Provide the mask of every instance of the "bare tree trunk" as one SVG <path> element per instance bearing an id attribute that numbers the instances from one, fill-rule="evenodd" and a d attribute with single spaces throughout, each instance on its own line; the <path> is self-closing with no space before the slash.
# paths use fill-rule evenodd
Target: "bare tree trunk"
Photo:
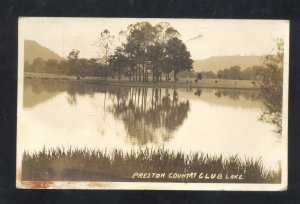
<path id="1" fill-rule="evenodd" d="M 139 81 L 141 81 L 141 66 L 139 66 Z"/>
<path id="2" fill-rule="evenodd" d="M 155 73 L 156 81 L 157 83 L 159 80 L 159 73 L 157 69 L 156 71 L 156 75 Z"/>
<path id="3" fill-rule="evenodd" d="M 131 74 L 132 76 L 132 82 L 136 81 L 134 79 L 134 71 L 133 69 Z"/>
<path id="4" fill-rule="evenodd" d="M 145 77 L 146 79 L 145 74 L 145 65 L 143 63 L 143 73 L 142 71 L 143 78 L 143 82 L 145 82 Z"/>
<path id="5" fill-rule="evenodd" d="M 138 69 L 135 70 L 136 74 L 135 72 L 136 77 L 136 81 L 138 81 Z"/>
<path id="6" fill-rule="evenodd" d="M 152 80 L 154 84 L 155 80 L 155 72 L 154 68 L 152 73 L 153 77 Z"/>

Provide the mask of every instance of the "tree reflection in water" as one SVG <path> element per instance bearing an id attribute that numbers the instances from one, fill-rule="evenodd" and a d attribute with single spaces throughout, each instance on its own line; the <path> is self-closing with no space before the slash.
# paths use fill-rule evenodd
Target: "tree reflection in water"
<path id="1" fill-rule="evenodd" d="M 202 93 L 202 90 L 201 89 L 197 89 L 194 93 L 194 95 L 199 96 L 200 97 Z"/>
<path id="2" fill-rule="evenodd" d="M 237 90 L 233 89 L 233 90 L 220 89 L 216 89 L 214 95 L 218 98 L 227 97 L 233 100 L 239 100 L 241 96 L 247 99 L 248 100 L 255 101 L 259 99 L 259 93 L 257 91 L 253 90 Z"/>
<path id="3" fill-rule="evenodd" d="M 103 86 L 96 84 L 88 84 L 73 82 L 46 80 L 25 80 L 24 87 L 24 108 L 31 108 L 39 104 L 51 99 L 60 93 L 67 92 L 66 100 L 70 106 L 76 106 L 78 97 L 83 96 L 93 97 L 95 94 L 100 93 L 104 95 L 103 101 L 98 103 L 102 103 L 104 113 L 109 112 L 113 114 L 117 120 L 121 120 L 125 127 L 128 134 L 129 141 L 138 144 L 143 145 L 150 142 L 154 143 L 156 142 L 170 140 L 174 134 L 174 131 L 182 125 L 190 109 L 190 105 L 188 100 L 181 100 L 176 89 L 145 88 L 131 88 L 112 86 Z M 246 105 L 255 107 L 255 102 L 262 101 L 258 91 L 250 90 L 210 89 L 193 89 L 189 88 L 185 91 L 191 97 L 201 98 L 201 100 L 216 104 L 220 104 L 228 106 L 234 101 L 238 101 L 244 98 L 247 104 L 234 103 L 236 105 L 242 106 Z M 222 98 L 232 99 L 227 101 L 219 99 Z M 210 99 L 210 95 L 215 96 Z"/>
<path id="4" fill-rule="evenodd" d="M 149 142 L 154 143 L 160 139 L 164 141 L 170 140 L 174 131 L 180 126 L 182 125 L 187 116 L 188 111 L 190 110 L 189 101 L 179 101 L 176 89 L 172 90 L 172 97 L 168 89 L 163 90 L 159 88 L 130 88 L 128 95 L 124 97 L 124 89 L 120 88 L 115 100 L 113 100 L 113 104 L 107 109 L 113 113 L 116 118 L 122 120 L 128 133 L 130 141 L 142 145 L 149 143 Z"/>

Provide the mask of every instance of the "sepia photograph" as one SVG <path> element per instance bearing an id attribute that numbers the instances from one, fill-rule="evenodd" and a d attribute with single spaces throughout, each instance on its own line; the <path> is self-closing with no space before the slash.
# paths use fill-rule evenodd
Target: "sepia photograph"
<path id="1" fill-rule="evenodd" d="M 112 189 L 145 190 L 226 190 L 249 191 L 283 191 L 288 189 L 288 138 L 289 24 L 289 20 L 241 20 L 149 18 L 98 18 L 20 17 L 18 23 L 18 75 L 16 188 L 37 189 Z"/>

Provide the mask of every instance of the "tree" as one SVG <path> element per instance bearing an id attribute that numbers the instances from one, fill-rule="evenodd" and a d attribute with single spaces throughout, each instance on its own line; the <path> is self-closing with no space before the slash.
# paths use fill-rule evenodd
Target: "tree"
<path id="1" fill-rule="evenodd" d="M 80 51 L 78 50 L 73 49 L 69 54 L 67 58 L 68 58 L 68 61 L 70 65 L 70 69 L 71 75 L 74 75 L 78 78 L 76 79 L 80 79 L 80 67 L 78 65 L 79 55 Z"/>
<path id="2" fill-rule="evenodd" d="M 159 59 L 161 60 L 157 60 L 157 66 L 160 68 L 156 75 L 158 75 L 161 81 L 161 74 L 164 73 L 165 73 L 165 78 L 167 82 L 169 79 L 169 75 L 172 71 L 172 69 L 171 68 L 167 66 L 167 58 L 168 52 L 167 54 L 166 46 L 169 40 L 173 38 L 179 38 L 180 36 L 179 32 L 172 27 L 171 27 L 169 23 L 165 22 L 161 22 L 154 26 L 157 33 L 156 36 L 156 38 L 154 39 L 156 43 L 160 48 L 161 49 L 159 53 L 160 54 L 158 59 L 161 58 Z"/>
<path id="3" fill-rule="evenodd" d="M 32 70 L 31 71 L 31 66 L 29 62 L 26 60 L 24 63 L 24 72 L 31 72 Z"/>
<path id="4" fill-rule="evenodd" d="M 202 80 L 203 76 L 202 77 L 202 73 L 198 73 L 197 75 L 197 79 L 200 80 Z"/>
<path id="5" fill-rule="evenodd" d="M 214 72 L 210 71 L 204 72 L 206 71 L 202 71 L 201 73 L 203 77 L 203 78 L 208 79 L 213 79 L 217 78 L 216 74 Z"/>
<path id="6" fill-rule="evenodd" d="M 190 57 L 190 54 L 185 45 L 180 39 L 176 38 L 173 38 L 169 40 L 166 46 L 167 58 L 166 63 L 167 61 L 166 66 L 170 67 L 174 74 L 174 79 L 176 82 L 177 76 L 177 75 L 180 71 L 193 69 L 192 68 L 193 61 Z"/>
<path id="7" fill-rule="evenodd" d="M 237 79 L 241 80 L 243 76 L 242 77 L 241 67 L 239 66 L 232 66 L 229 68 L 227 68 L 223 70 L 219 70 L 217 74 L 218 78 L 225 79 Z"/>
<path id="8" fill-rule="evenodd" d="M 161 62 L 165 59 L 163 59 L 162 51 L 163 53 L 163 48 L 162 44 L 156 43 L 155 44 L 150 46 L 148 52 L 148 58 L 151 63 L 152 77 L 152 81 L 155 82 L 159 81 L 159 78 L 161 70 L 160 69 L 163 64 L 165 64 Z"/>
<path id="9" fill-rule="evenodd" d="M 53 59 L 49 59 L 45 64 L 45 72 L 50 73 L 55 73 L 58 71 L 56 71 L 58 67 L 58 61 Z"/>
<path id="10" fill-rule="evenodd" d="M 100 67 L 101 71 L 100 72 L 100 76 L 104 77 L 105 79 L 105 81 L 107 77 L 112 76 L 114 75 L 113 70 L 108 66 L 104 66 L 106 67 Z"/>
<path id="11" fill-rule="evenodd" d="M 101 32 L 99 37 L 98 40 L 95 45 L 99 48 L 98 53 L 98 59 L 99 61 L 103 60 L 106 67 L 106 69 L 108 69 L 109 57 L 113 52 L 114 51 L 113 42 L 115 37 L 112 35 L 111 34 L 109 30 L 105 29 L 105 30 Z M 104 74 L 105 79 L 106 81 L 107 74 Z M 105 73 L 111 71 L 106 70 Z"/>
<path id="12" fill-rule="evenodd" d="M 134 82 L 134 75 L 136 80 L 142 81 L 140 80 L 146 81 L 148 78 L 148 64 L 147 62 L 149 61 L 148 54 L 149 47 L 154 43 L 154 40 L 156 36 L 156 31 L 154 27 L 148 22 L 139 22 L 137 23 L 129 26 L 128 28 L 128 32 L 127 41 L 124 46 L 125 48 L 126 55 L 131 61 L 132 66 L 131 69 L 131 74 Z"/>
<path id="13" fill-rule="evenodd" d="M 33 72 L 44 72 L 45 62 L 46 64 L 45 59 L 44 61 L 41 57 L 37 57 L 39 58 L 36 58 L 33 60 L 32 69 Z"/>
<path id="14" fill-rule="evenodd" d="M 260 95 L 264 104 L 264 108 L 260 120 L 274 124 L 276 126 L 275 131 L 276 133 L 281 134 L 282 130 L 282 103 L 283 81 L 283 70 L 284 48 L 284 43 L 283 39 L 277 39 L 276 44 L 276 51 L 275 49 L 276 55 L 267 55 L 265 58 L 264 63 L 262 67 L 259 72 L 260 78 L 261 76 L 261 81 L 259 91 L 260 89 Z"/>
<path id="15" fill-rule="evenodd" d="M 70 64 L 67 60 L 63 60 L 59 62 L 58 67 L 58 73 L 61 74 L 66 74 L 66 75 L 70 74 L 70 68 L 71 70 L 70 65 Z"/>
<path id="16" fill-rule="evenodd" d="M 258 73 L 261 68 L 260 66 L 251 66 L 253 67 L 248 67 L 244 70 L 242 72 L 242 78 L 245 80 L 259 80 L 259 78 Z"/>
<path id="17" fill-rule="evenodd" d="M 79 71 L 80 69 L 79 73 L 81 77 L 84 77 L 88 75 L 88 71 L 90 64 L 89 65 L 89 60 L 85 58 L 80 58 L 82 59 L 78 59 L 77 63 L 79 64 L 77 64 Z"/>
<path id="18" fill-rule="evenodd" d="M 117 72 L 118 74 L 119 82 L 121 78 L 121 74 L 128 72 L 130 65 L 130 61 L 124 54 L 123 48 L 122 47 L 118 47 L 113 55 L 110 56 L 108 61 L 109 61 L 110 66 L 113 70 Z"/>
<path id="19" fill-rule="evenodd" d="M 173 38 L 180 37 L 179 33 L 175 29 L 171 27 L 169 23 L 161 22 L 153 26 L 148 22 L 139 22 L 129 26 L 127 30 L 127 41 L 124 45 L 125 49 L 124 48 L 125 54 L 131 61 L 132 66 L 131 71 L 133 79 L 141 81 L 148 81 L 148 71 L 152 71 L 152 79 L 154 83 L 162 79 L 162 73 L 166 73 L 166 79 L 168 79 L 168 75 L 172 70 L 170 67 L 166 66 L 166 61 L 167 57 L 166 46 L 168 41 Z"/>

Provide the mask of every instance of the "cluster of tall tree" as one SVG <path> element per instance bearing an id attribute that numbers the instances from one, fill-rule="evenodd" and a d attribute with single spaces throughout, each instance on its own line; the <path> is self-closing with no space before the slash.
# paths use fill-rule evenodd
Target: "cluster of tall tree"
<path id="1" fill-rule="evenodd" d="M 130 81 L 142 81 L 144 82 L 152 80 L 154 82 L 163 81 L 163 75 L 166 81 L 170 80 L 170 73 L 172 73 L 175 81 L 179 72 L 192 69 L 193 60 L 191 58 L 190 54 L 185 45 L 180 39 L 180 35 L 178 31 L 171 27 L 169 23 L 161 22 L 154 26 L 147 22 L 140 22 L 128 26 L 127 30 L 120 32 L 119 37 L 121 45 L 116 48 L 113 54 L 105 59 L 107 65 L 114 69 L 120 77 L 122 74 L 129 77 Z M 108 33 L 110 32 L 106 30 L 101 33 L 101 42 L 108 41 L 102 45 L 104 57 L 106 57 L 109 49 L 109 39 L 114 38 Z"/>

